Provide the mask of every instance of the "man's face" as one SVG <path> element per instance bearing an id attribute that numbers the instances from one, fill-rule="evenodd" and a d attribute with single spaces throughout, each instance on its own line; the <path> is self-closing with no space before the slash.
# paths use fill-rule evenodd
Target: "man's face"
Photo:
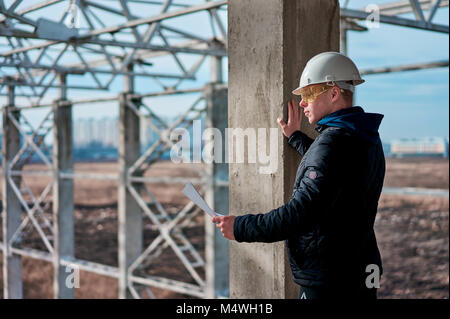
<path id="1" fill-rule="evenodd" d="M 299 104 L 299 105 L 304 108 L 304 114 L 308 119 L 309 123 L 315 125 L 319 121 L 325 116 L 329 114 L 329 110 L 331 101 L 328 93 L 331 92 L 328 90 L 323 92 L 319 95 L 311 102 L 306 102 L 303 98 Z"/>

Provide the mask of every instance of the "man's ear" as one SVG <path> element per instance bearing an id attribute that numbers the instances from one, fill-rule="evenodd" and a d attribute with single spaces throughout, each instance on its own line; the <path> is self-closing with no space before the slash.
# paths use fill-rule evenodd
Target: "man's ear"
<path id="1" fill-rule="evenodd" d="M 333 101 L 336 101 L 338 99 L 340 92 L 339 88 L 337 88 L 336 86 L 332 88 L 331 91 L 332 96 L 331 96 Z"/>

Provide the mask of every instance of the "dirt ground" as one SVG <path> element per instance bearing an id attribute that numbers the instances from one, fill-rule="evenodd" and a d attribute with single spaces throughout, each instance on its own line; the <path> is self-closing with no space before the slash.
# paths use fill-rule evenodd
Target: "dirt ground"
<path id="1" fill-rule="evenodd" d="M 412 158 L 388 158 L 387 160 L 386 167 L 385 186 L 396 187 L 412 187 L 445 189 L 449 189 L 449 163 L 448 159 L 440 158 L 437 157 L 431 158 L 410 157 Z"/>
<path id="2" fill-rule="evenodd" d="M 440 198 L 409 196 L 382 195 L 379 205 L 379 210 L 375 225 L 375 229 L 383 264 L 384 271 L 380 285 L 379 298 L 449 298 L 449 198 Z"/>
<path id="3" fill-rule="evenodd" d="M 449 199 L 440 197 L 383 195 L 380 200 L 375 229 L 383 261 L 384 270 L 379 291 L 379 298 L 449 298 Z M 75 181 L 74 188 L 75 216 L 75 254 L 77 258 L 117 267 L 117 183 L 113 181 L 99 181 L 82 179 Z M 449 159 L 431 158 L 410 158 L 408 159 L 387 159 L 387 170 L 385 186 L 400 187 L 449 188 Z M 23 265 L 23 289 L 25 298 L 52 298 L 52 265 L 46 262 L 23 257 L 22 261 Z M 80 288 L 75 290 L 75 298 L 117 298 L 117 280 L 108 277 L 80 271 Z M 175 255 L 170 249 L 166 249 L 159 259 L 154 262 L 146 273 L 178 280 L 194 282 Z M 170 214 L 174 214 L 187 204 L 187 199 L 179 194 L 183 185 L 156 184 L 149 188 Z M 197 177 L 196 171 L 186 165 L 176 165 L 169 162 L 156 163 L 145 176 L 182 176 Z M 204 244 L 203 215 L 199 214 L 192 217 L 192 222 L 183 230 L 203 257 Z M 117 174 L 117 163 L 80 163 L 75 166 L 75 172 Z M 25 180 L 36 197 L 51 180 L 44 177 L 26 177 Z M 45 249 L 36 232 L 30 227 L 28 233 L 23 242 L 26 247 Z M 148 218 L 144 216 L 144 243 L 146 247 L 157 235 Z M 158 298 L 189 298 L 188 296 L 161 289 L 151 288 L 152 293 Z M 0 271 L 0 297 L 3 296 L 3 275 Z M 51 205 L 45 208 L 46 216 L 51 220 Z M 42 166 L 33 165 L 26 168 L 32 170 L 42 168 Z"/>

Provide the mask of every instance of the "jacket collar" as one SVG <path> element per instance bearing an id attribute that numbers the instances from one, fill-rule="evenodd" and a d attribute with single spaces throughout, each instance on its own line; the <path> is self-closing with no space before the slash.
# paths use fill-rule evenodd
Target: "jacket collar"
<path id="1" fill-rule="evenodd" d="M 363 109 L 359 106 L 342 109 L 327 115 L 318 122 L 315 128 L 319 133 L 323 132 L 327 127 L 338 127 L 350 130 L 363 137 L 371 143 L 379 143 L 379 135 L 378 130 L 383 117 L 385 117 L 381 114 L 375 113 L 365 113 Z"/>

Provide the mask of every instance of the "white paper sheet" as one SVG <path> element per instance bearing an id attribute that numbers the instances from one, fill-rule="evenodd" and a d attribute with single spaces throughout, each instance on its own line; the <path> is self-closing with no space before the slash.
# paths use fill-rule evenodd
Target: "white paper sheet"
<path id="1" fill-rule="evenodd" d="M 224 215 L 215 212 L 210 208 L 191 183 L 189 183 L 191 182 L 187 183 L 182 191 L 182 193 L 186 196 L 209 215 L 212 217 L 217 216 L 222 216 Z"/>

